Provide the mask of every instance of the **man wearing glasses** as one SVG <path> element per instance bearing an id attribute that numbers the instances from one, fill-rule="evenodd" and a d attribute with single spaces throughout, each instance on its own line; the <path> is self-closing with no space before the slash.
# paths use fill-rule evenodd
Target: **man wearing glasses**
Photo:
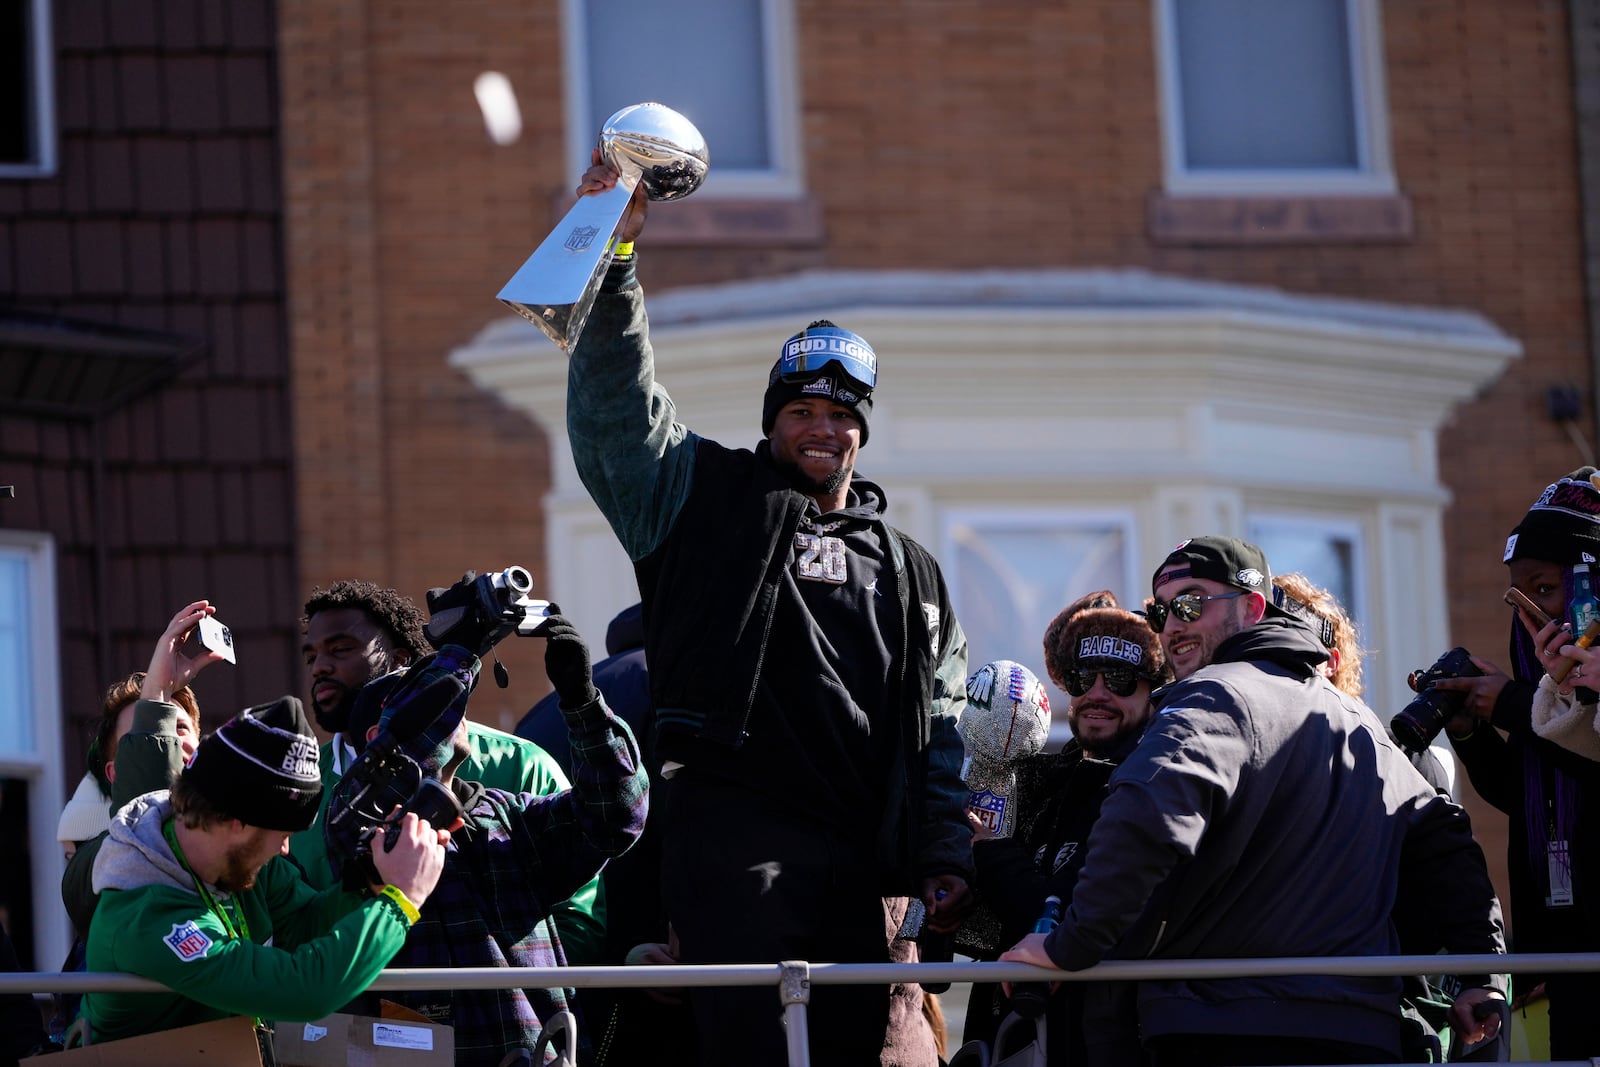
<path id="1" fill-rule="evenodd" d="M 1271 573 L 1261 549 L 1234 538 L 1204 537 L 1182 542 L 1155 571 L 1149 619 L 1179 680 L 1154 694 L 1157 714 L 1138 746 L 1113 775 L 1066 918 L 1054 934 L 1030 936 L 1003 957 L 1079 970 L 1106 957 L 1230 958 L 1394 955 L 1403 947 L 1391 917 L 1405 877 L 1424 885 L 1434 928 L 1503 952 L 1498 905 L 1465 813 L 1427 786 L 1364 704 L 1334 688 L 1316 668 L 1328 657 L 1316 633 L 1270 601 Z M 1228 1064 L 1387 1063 L 1401 1060 L 1400 978 L 1296 975 L 1243 979 L 1193 979 L 1141 983 L 1139 994 L 1140 1029 L 1155 1066 Z M 1499 994 L 1475 987 L 1458 999 L 1467 1040 L 1494 1034 L 1499 1016 L 1474 1021 L 1472 1006 Z M 1488 987 L 1485 974 L 1465 980 L 1467 986 Z M 1418 903 L 1409 881 L 1404 903 Z"/>
<path id="2" fill-rule="evenodd" d="M 884 491 L 854 473 L 868 436 L 878 361 L 868 341 L 827 321 L 816 321 L 778 347 L 760 412 L 762 438 L 753 450 L 726 448 L 683 427 L 656 375 L 632 248 L 646 209 L 642 186 L 569 367 L 568 431 L 576 469 L 636 566 L 665 794 L 650 816 L 661 821 L 663 896 L 686 963 L 769 963 L 785 959 L 886 963 L 885 897 L 921 897 L 934 930 L 952 930 L 970 896 L 971 850 L 956 720 L 965 703 L 966 644 L 937 564 L 926 550 L 884 521 Z M 692 990 L 701 1064 L 762 1065 L 788 1062 L 779 1006 L 770 986 Z M 890 995 L 886 987 L 820 985 L 812 989 L 811 1062 L 876 1066 L 883 1054 Z M 579 196 L 615 185 L 616 173 L 598 162 L 584 175 Z"/>

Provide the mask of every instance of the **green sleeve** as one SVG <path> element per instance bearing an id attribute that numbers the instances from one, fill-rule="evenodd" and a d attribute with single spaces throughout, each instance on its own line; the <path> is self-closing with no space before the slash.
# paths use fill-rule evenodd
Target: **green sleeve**
<path id="1" fill-rule="evenodd" d="M 311 1021 L 336 1011 L 368 987 L 403 944 L 410 925 L 397 904 L 387 898 L 367 899 L 349 911 L 322 934 L 289 948 L 257 943 L 275 935 L 274 920 L 259 893 L 245 894 L 251 940 L 234 939 L 194 893 L 165 885 L 106 892 L 91 935 L 89 957 L 95 970 L 125 971 L 161 982 L 180 996 L 164 999 L 145 993 L 144 1022 L 128 1021 L 126 999 L 109 994 L 92 995 L 86 1010 L 98 1037 L 167 1028 L 162 1024 L 184 1013 L 258 1016 L 272 1020 Z M 189 959 L 169 943 L 188 934 Z M 196 1013 L 184 1000 L 200 1005 L 205 1011 Z"/>
<path id="2" fill-rule="evenodd" d="M 578 475 L 632 561 L 643 559 L 663 543 L 689 493 L 698 438 L 676 420 L 674 402 L 656 379 L 642 292 L 636 288 L 611 293 L 603 286 L 568 363 L 568 437 Z"/>
<path id="3" fill-rule="evenodd" d="M 363 893 L 348 891 L 340 885 L 319 889 L 307 883 L 296 866 L 280 857 L 267 864 L 258 876 L 257 891 L 272 918 L 275 945 L 286 948 L 294 948 L 319 936 L 368 897 Z"/>
<path id="4" fill-rule="evenodd" d="M 183 766 L 183 754 L 176 730 L 177 705 L 141 699 L 137 701 L 130 730 L 119 741 L 115 758 L 115 776 L 110 810 L 114 813 L 131 800 L 148 792 L 169 788 Z M 87 931 L 99 900 L 91 885 L 94 862 L 107 834 L 101 834 L 80 846 L 67 864 L 62 883 L 63 902 L 76 930 Z"/>
<path id="5" fill-rule="evenodd" d="M 340 776 L 335 772 L 331 743 L 324 743 L 319 750 L 319 766 L 322 782 L 322 791 L 317 818 L 310 828 L 292 835 L 290 839 L 290 857 L 299 868 L 305 881 L 314 889 L 326 889 L 336 884 L 327 856 L 323 832 L 333 788 Z"/>
<path id="6" fill-rule="evenodd" d="M 469 723 L 469 743 L 473 753 L 461 774 L 464 779 L 479 781 L 487 787 L 543 796 L 570 788 L 569 780 L 557 761 L 537 745 L 522 738 L 475 723 Z M 604 900 L 600 877 L 596 876 L 569 897 L 552 908 L 552 917 L 568 963 L 575 966 L 598 965 L 604 962 L 605 923 Z"/>

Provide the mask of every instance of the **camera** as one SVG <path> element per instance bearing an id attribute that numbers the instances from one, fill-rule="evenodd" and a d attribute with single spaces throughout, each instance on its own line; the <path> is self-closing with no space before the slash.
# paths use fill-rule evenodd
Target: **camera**
<path id="1" fill-rule="evenodd" d="M 514 565 L 498 572 L 479 575 L 470 572 L 448 589 L 428 591 L 427 601 L 431 616 L 424 628 L 425 635 L 436 648 L 448 644 L 459 645 L 481 655 L 512 634 L 531 636 L 556 609 L 549 602 L 533 598 L 534 579 L 529 569 Z"/>
<path id="2" fill-rule="evenodd" d="M 1422 753 L 1450 718 L 1462 710 L 1467 694 L 1461 692 L 1435 689 L 1432 684 L 1442 679 L 1482 676 L 1482 672 L 1472 661 L 1470 654 L 1465 648 L 1456 647 L 1444 654 L 1425 671 L 1414 671 L 1408 678 L 1408 685 L 1419 695 L 1391 719 L 1390 728 L 1403 748 L 1412 753 Z"/>

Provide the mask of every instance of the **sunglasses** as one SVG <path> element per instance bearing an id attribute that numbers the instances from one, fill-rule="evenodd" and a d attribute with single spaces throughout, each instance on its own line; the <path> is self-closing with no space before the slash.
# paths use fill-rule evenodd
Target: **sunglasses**
<path id="1" fill-rule="evenodd" d="M 862 339 L 849 331 L 834 327 L 812 327 L 788 341 L 784 347 L 777 374 L 783 381 L 804 381 L 821 371 L 830 363 L 838 364 L 840 370 L 857 384 L 863 393 L 870 395 L 876 384 L 877 362 L 873 349 Z"/>
<path id="2" fill-rule="evenodd" d="M 1199 594 L 1189 593 L 1180 594 L 1165 602 L 1158 599 L 1152 601 L 1147 610 L 1147 617 L 1153 631 L 1158 634 L 1162 632 L 1170 614 L 1185 622 L 1194 622 L 1200 619 L 1205 604 L 1210 601 L 1220 599 L 1231 599 L 1247 595 L 1243 591 L 1203 596 Z"/>
<path id="3" fill-rule="evenodd" d="M 1127 697 L 1134 693 L 1143 676 L 1136 669 L 1129 667 L 1108 667 L 1099 669 L 1069 668 L 1063 672 L 1064 689 L 1073 697 L 1083 696 L 1092 688 L 1097 676 L 1103 679 L 1106 688 L 1116 696 Z"/>

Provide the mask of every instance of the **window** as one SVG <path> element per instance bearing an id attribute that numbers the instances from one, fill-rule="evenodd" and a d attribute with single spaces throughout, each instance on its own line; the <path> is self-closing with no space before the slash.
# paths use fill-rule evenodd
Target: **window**
<path id="1" fill-rule="evenodd" d="M 1051 620 L 1074 599 L 1098 589 L 1111 589 L 1126 607 L 1143 604 L 1133 566 L 1134 538 L 1132 517 L 1125 514 L 996 509 L 987 511 L 952 511 L 946 518 L 942 559 L 957 616 L 969 642 L 969 672 L 992 660 L 1007 659 L 1024 664 L 1044 682 L 1053 702 L 1064 709 L 1066 697 L 1051 683 L 1042 658 L 1042 636 Z M 1070 736 L 1063 712 L 1052 715 L 1051 748 L 1059 748 Z"/>
<path id="2" fill-rule="evenodd" d="M 1389 152 L 1377 0 L 1157 0 L 1168 191 L 1175 193 L 1349 195 L 1388 195 L 1395 191 Z"/>
<path id="3" fill-rule="evenodd" d="M 1250 521 L 1247 538 L 1263 549 L 1274 574 L 1301 573 L 1316 585 L 1329 591 L 1363 632 L 1362 584 L 1364 565 L 1360 525 L 1355 521 L 1329 517 L 1254 516 Z"/>
<path id="4" fill-rule="evenodd" d="M 57 818 L 62 808 L 60 707 L 53 545 L 47 535 L 0 530 L 0 824 L 7 832 L 9 873 L 0 880 L 0 908 L 15 925 L 8 926 L 25 969 L 45 970 L 58 966 L 69 948 L 66 917 L 57 903 L 63 865 L 55 835 Z"/>
<path id="5" fill-rule="evenodd" d="M 578 175 L 590 165 L 590 151 L 605 120 L 618 109 L 639 102 L 658 101 L 686 115 L 704 135 L 713 164 L 700 195 L 797 196 L 800 192 L 796 94 L 792 53 L 792 0 L 682 0 L 674 3 L 641 4 L 623 0 L 566 0 L 566 24 L 570 153 Z"/>
<path id="6" fill-rule="evenodd" d="M 49 0 L 0 0 L 0 177 L 36 177 L 54 174 L 56 152 L 52 53 Z"/>

